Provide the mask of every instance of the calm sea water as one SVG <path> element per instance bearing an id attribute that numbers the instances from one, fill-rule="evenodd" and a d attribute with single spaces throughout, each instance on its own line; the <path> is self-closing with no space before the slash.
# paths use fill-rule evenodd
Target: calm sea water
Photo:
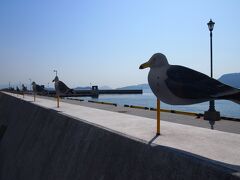
<path id="1" fill-rule="evenodd" d="M 80 97 L 80 99 L 109 102 L 114 103 L 115 103 L 122 106 L 125 104 L 130 105 L 135 105 L 148 107 L 152 107 L 156 108 L 156 97 L 152 94 L 154 93 L 142 93 L 144 94 L 130 95 L 100 95 L 99 98 L 84 97 Z M 236 118 L 240 118 L 240 105 L 237 104 L 230 101 L 220 100 L 216 101 L 215 102 L 215 106 L 217 111 L 220 111 L 222 117 L 223 116 L 232 117 Z M 192 105 L 187 105 L 183 106 L 179 105 L 169 105 L 162 102 L 161 103 L 161 108 L 163 109 L 176 110 L 192 112 L 200 113 L 204 113 L 204 111 L 208 110 L 209 106 L 208 102 Z"/>

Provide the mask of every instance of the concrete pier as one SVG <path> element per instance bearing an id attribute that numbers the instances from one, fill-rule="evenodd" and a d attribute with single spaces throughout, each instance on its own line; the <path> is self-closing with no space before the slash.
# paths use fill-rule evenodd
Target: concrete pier
<path id="1" fill-rule="evenodd" d="M 139 89 L 133 90 L 119 90 L 115 89 L 109 90 L 100 90 L 96 89 L 98 90 L 74 90 L 74 93 L 72 94 L 61 95 L 61 97 L 85 97 L 83 96 L 97 97 L 102 94 L 142 94 L 143 92 L 144 91 Z M 54 91 L 47 91 L 49 92 L 45 95 L 51 96 L 55 96 L 56 94 L 56 92 Z"/>
<path id="2" fill-rule="evenodd" d="M 161 136 L 155 136 L 156 123 L 155 119 L 108 111 L 64 102 L 60 102 L 60 108 L 56 108 L 56 101 L 44 98 L 37 97 L 36 102 L 33 102 L 33 97 L 26 95 L 24 98 L 10 94 L 6 94 L 0 93 L 0 127 L 6 126 L 5 130 L 2 134 L 0 141 L 0 179 L 95 179 L 212 179 L 240 179 L 240 134 L 226 132 L 180 124 L 165 121 L 161 121 Z"/>

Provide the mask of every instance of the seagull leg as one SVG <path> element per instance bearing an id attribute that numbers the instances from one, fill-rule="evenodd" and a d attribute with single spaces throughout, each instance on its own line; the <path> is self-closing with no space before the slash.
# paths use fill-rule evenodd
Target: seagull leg
<path id="1" fill-rule="evenodd" d="M 160 135 L 160 99 L 157 98 L 157 130 L 156 134 L 157 136 Z"/>
<path id="2" fill-rule="evenodd" d="M 59 108 L 59 96 L 57 96 L 57 108 Z"/>

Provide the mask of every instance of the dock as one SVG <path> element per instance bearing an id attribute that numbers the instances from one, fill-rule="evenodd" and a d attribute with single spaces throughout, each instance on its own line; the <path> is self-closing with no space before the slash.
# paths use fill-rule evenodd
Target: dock
<path id="1" fill-rule="evenodd" d="M 138 89 L 134 90 L 74 90 L 74 93 L 69 94 L 61 95 L 61 97 L 83 97 L 87 96 L 92 97 L 97 97 L 102 94 L 142 94 L 143 92 L 142 90 Z M 46 91 L 48 92 L 42 95 L 51 96 L 55 96 L 56 92 L 52 90 L 53 91 Z"/>

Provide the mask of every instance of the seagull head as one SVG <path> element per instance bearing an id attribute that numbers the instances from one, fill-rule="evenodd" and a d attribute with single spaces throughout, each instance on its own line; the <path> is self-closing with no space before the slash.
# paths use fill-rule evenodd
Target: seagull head
<path id="1" fill-rule="evenodd" d="M 59 80 L 58 76 L 56 76 L 53 80 L 52 82 L 58 82 Z"/>
<path id="2" fill-rule="evenodd" d="M 162 67 L 166 65 L 169 65 L 167 59 L 165 55 L 160 53 L 155 53 L 157 54 L 152 55 L 152 57 L 146 62 L 140 65 L 139 69 L 144 69 L 148 67 L 151 68 L 158 67 Z"/>

